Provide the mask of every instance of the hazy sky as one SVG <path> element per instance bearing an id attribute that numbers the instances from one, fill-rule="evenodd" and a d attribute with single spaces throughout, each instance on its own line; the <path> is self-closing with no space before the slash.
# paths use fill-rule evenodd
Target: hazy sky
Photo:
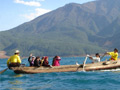
<path id="1" fill-rule="evenodd" d="M 25 22 L 27 22 L 35 18 L 36 18 L 36 17 L 48 12 L 63 6 L 66 4 L 71 3 L 81 3 L 79 4 L 85 3 L 90 1 L 94 1 L 92 0 L 1 0 L 0 5 L 0 31 L 7 30 L 15 27 Z"/>

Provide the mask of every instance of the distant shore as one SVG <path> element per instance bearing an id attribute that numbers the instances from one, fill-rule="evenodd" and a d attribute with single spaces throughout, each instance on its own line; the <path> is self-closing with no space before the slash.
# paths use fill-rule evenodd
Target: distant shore
<path id="1" fill-rule="evenodd" d="M 11 56 L 7 56 L 5 51 L 0 51 L 0 59 L 10 58 L 9 57 Z M 71 56 L 65 56 L 68 57 L 85 57 L 87 55 L 81 55 L 77 56 L 73 55 Z M 96 56 L 94 54 L 90 54 L 90 56 Z M 102 56 L 105 54 L 100 54 Z M 21 57 L 24 58 L 28 58 L 26 57 Z M 120 53 L 119 52 L 119 54 L 120 54 Z"/>
<path id="2" fill-rule="evenodd" d="M 0 51 L 0 59 L 10 58 L 8 57 L 10 56 L 7 56 L 5 51 Z"/>

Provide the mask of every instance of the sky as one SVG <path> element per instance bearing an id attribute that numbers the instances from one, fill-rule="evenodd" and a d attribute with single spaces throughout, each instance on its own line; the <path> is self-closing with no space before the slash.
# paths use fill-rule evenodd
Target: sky
<path id="1" fill-rule="evenodd" d="M 49 12 L 65 5 L 69 3 L 77 3 L 82 4 L 88 2 L 93 1 L 95 0 L 1 0 L 0 3 L 0 31 L 8 30 L 18 26 L 26 22 L 30 21 L 39 16 Z"/>

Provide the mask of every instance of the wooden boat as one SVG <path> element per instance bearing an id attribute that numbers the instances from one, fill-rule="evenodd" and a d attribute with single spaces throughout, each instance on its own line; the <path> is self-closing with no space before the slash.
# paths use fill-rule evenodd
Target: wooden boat
<path id="1" fill-rule="evenodd" d="M 70 72 L 83 71 L 87 71 L 100 70 L 113 69 L 120 68 L 120 59 L 116 61 L 105 61 L 97 63 L 84 64 L 76 65 L 63 65 L 59 66 L 47 67 L 42 67 L 44 66 L 38 67 L 11 67 L 12 70 L 16 73 L 30 74 L 39 73 L 44 73 L 59 72 Z"/>

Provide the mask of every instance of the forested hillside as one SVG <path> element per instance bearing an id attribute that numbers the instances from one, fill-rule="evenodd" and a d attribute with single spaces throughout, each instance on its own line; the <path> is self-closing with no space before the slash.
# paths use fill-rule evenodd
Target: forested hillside
<path id="1" fill-rule="evenodd" d="M 10 52 L 12 52 L 16 49 L 20 49 L 22 56 L 28 56 L 31 52 L 35 55 L 41 55 L 41 56 L 45 55 L 52 56 L 59 55 L 64 56 L 77 55 L 92 54 L 98 52 L 100 53 L 105 52 L 105 49 L 113 50 L 112 49 L 116 48 L 120 49 L 119 46 L 120 42 L 118 38 L 120 37 L 119 33 L 120 33 L 119 29 L 120 27 L 120 16 L 119 18 L 120 12 L 120 0 L 98 0 L 96 1 L 95 1 L 83 4 L 71 3 L 59 8 L 41 16 L 40 16 L 29 22 L 27 22 L 19 26 L 9 30 L 0 32 L 0 50 L 8 51 L 7 52 L 8 55 L 14 54 Z"/>

